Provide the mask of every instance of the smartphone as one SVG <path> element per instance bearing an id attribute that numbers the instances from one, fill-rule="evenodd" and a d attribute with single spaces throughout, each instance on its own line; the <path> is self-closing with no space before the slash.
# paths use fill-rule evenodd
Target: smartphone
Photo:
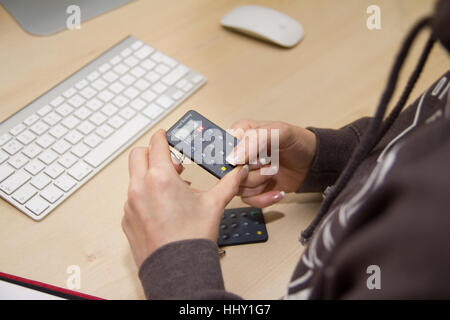
<path id="1" fill-rule="evenodd" d="M 206 118 L 195 111 L 190 110 L 167 131 L 166 135 L 169 145 L 187 157 L 207 171 L 220 179 L 233 169 L 235 166 L 226 162 L 227 155 L 232 151 L 239 141 L 233 136 Z"/>

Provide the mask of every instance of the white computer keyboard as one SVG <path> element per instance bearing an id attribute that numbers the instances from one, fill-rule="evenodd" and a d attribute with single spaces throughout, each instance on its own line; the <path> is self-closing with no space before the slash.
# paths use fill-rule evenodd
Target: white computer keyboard
<path id="1" fill-rule="evenodd" d="M 4 121 L 0 125 L 0 196 L 33 219 L 40 220 L 74 192 L 133 142 L 206 82 L 205 77 L 152 47 L 133 37 L 129 36 L 86 66 Z"/>

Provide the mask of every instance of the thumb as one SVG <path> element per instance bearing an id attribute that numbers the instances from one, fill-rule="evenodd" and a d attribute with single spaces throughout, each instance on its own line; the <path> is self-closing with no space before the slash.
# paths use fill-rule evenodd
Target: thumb
<path id="1" fill-rule="evenodd" d="M 209 195 L 225 207 L 227 203 L 231 201 L 234 196 L 238 193 L 241 182 L 247 178 L 249 171 L 248 164 L 243 166 L 239 166 L 234 169 L 224 176 L 212 189 L 208 191 Z"/>

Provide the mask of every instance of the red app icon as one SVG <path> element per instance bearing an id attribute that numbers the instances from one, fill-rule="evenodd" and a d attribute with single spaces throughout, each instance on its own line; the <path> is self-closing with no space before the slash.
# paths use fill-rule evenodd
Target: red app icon
<path id="1" fill-rule="evenodd" d="M 198 132 L 202 132 L 204 130 L 204 126 L 199 126 L 197 129 Z"/>

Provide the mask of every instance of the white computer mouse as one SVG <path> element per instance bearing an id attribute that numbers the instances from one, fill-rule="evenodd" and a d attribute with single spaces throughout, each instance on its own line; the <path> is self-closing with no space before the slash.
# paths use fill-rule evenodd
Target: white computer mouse
<path id="1" fill-rule="evenodd" d="M 244 5 L 236 8 L 229 12 L 222 18 L 221 23 L 223 26 L 248 35 L 274 43 L 283 47 L 293 47 L 301 40 L 304 34 L 303 28 L 297 21 L 285 14 L 269 8 L 255 5 Z"/>

